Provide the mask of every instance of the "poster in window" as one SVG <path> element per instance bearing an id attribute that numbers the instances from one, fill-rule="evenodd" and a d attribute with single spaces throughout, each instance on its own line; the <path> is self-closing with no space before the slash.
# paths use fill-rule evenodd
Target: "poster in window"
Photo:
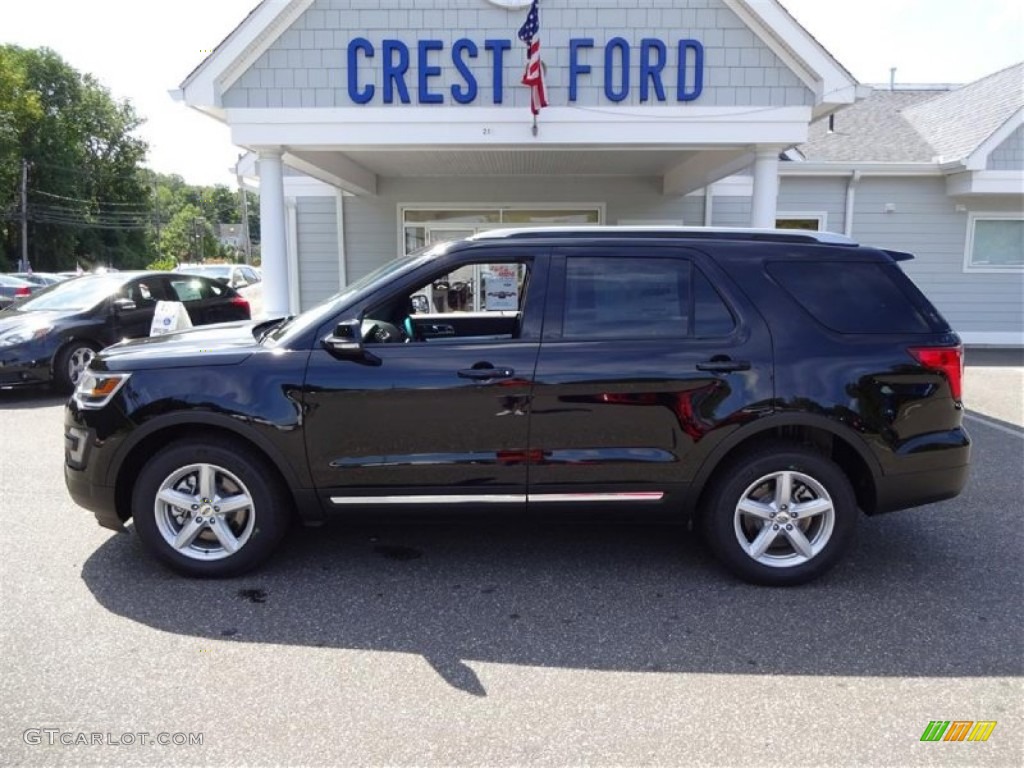
<path id="1" fill-rule="evenodd" d="M 484 273 L 486 295 L 485 302 L 486 310 L 491 311 L 509 310 L 514 311 L 518 310 L 519 304 L 518 269 L 516 264 L 507 265 L 491 265 Z"/>

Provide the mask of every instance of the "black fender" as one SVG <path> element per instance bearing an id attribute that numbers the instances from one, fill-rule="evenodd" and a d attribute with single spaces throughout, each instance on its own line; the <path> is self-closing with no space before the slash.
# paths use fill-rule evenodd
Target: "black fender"
<path id="1" fill-rule="evenodd" d="M 789 412 L 780 413 L 776 412 L 760 418 L 739 428 L 720 441 L 700 465 L 692 480 L 692 492 L 689 496 L 689 512 L 694 507 L 708 481 L 721 464 L 743 443 L 780 428 L 791 427 L 803 427 L 816 429 L 829 433 L 851 448 L 859 457 L 871 473 L 873 483 L 876 487 L 885 474 L 877 456 L 873 453 L 861 434 L 836 421 L 820 415 Z"/>
<path id="2" fill-rule="evenodd" d="M 231 433 L 250 443 L 263 452 L 280 472 L 291 492 L 297 496 L 312 488 L 312 479 L 307 467 L 303 467 L 304 471 L 298 471 L 277 446 L 244 421 L 224 414 L 200 411 L 186 411 L 152 417 L 130 433 L 118 448 L 108 468 L 106 481 L 108 485 L 115 485 L 119 474 L 130 453 L 145 440 L 160 431 L 190 426 L 218 428 Z"/>

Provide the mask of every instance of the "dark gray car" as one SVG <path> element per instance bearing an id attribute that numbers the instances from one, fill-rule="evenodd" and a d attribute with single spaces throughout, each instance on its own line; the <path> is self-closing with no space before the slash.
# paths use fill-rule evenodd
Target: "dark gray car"
<path id="1" fill-rule="evenodd" d="M 0 310 L 9 306 L 17 299 L 31 295 L 36 289 L 40 287 L 15 276 L 0 274 Z"/>

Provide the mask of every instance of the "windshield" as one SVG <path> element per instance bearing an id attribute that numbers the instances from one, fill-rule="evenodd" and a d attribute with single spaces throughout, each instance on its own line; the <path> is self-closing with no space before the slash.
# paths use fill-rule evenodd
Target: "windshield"
<path id="1" fill-rule="evenodd" d="M 71 311 L 82 311 L 94 306 L 117 290 L 124 281 L 124 277 L 104 276 L 87 276 L 56 284 L 43 289 L 18 306 L 19 311 L 44 311 L 48 310 Z"/>
<path id="2" fill-rule="evenodd" d="M 354 302 L 364 293 L 375 288 L 377 284 L 412 270 L 444 251 L 451 244 L 445 243 L 425 247 L 385 264 L 357 281 L 347 286 L 342 291 L 303 313 L 287 320 L 266 335 L 263 342 L 271 346 L 284 345 L 291 339 L 321 324 L 346 305 Z"/>

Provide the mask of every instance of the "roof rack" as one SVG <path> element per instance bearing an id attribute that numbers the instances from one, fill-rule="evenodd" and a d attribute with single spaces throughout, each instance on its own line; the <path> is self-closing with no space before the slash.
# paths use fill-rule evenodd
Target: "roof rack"
<path id="1" fill-rule="evenodd" d="M 848 246 L 858 246 L 858 242 L 846 236 L 831 232 L 788 229 L 664 226 L 559 226 L 495 229 L 479 233 L 467 239 L 473 240 L 584 237 L 601 238 L 640 237 L 645 238 L 670 238 L 765 241 L 799 243 L 813 243 Z"/>

